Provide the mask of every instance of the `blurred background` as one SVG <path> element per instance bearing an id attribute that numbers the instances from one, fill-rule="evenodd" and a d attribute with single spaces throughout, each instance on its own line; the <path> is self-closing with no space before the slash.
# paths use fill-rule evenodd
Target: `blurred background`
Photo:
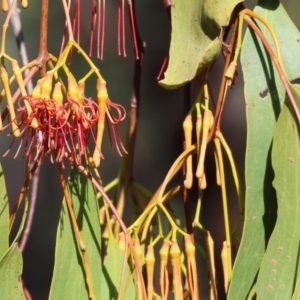
<path id="1" fill-rule="evenodd" d="M 167 54 L 170 41 L 171 25 L 162 0 L 136 0 L 136 15 L 138 28 L 140 35 L 146 46 L 142 69 L 141 98 L 134 168 L 134 178 L 153 193 L 158 188 L 170 167 L 182 150 L 183 94 L 183 88 L 171 91 L 166 90 L 159 86 L 156 79 L 164 59 Z M 57 174 L 57 168 L 48 161 L 44 161 L 41 168 L 36 208 L 33 226 L 24 255 L 24 278 L 34 300 L 46 299 L 49 291 L 54 259 L 54 246 L 61 205 L 62 193 Z M 106 81 L 111 101 L 122 104 L 128 111 L 130 107 L 130 100 L 132 89 L 134 58 L 130 28 L 128 20 L 126 25 L 127 57 L 119 57 L 117 51 L 117 1 L 108 1 L 104 53 L 104 60 L 94 60 Z M 228 94 L 222 119 L 222 131 L 231 148 L 243 181 L 246 136 L 245 106 L 243 96 L 243 82 L 242 73 L 239 69 L 237 81 Z M 201 216 L 203 225 L 210 231 L 215 242 L 215 248 L 217 268 L 221 271 L 220 254 L 224 238 L 220 191 L 215 182 L 215 166 L 213 154 L 209 146 L 206 162 L 208 186 L 205 193 Z M 3 159 L 2 154 L 8 149 L 12 139 L 5 136 L 10 132 L 6 131 L 2 135 L 0 147 L 1 162 L 6 176 L 9 199 L 11 203 L 15 203 L 24 180 L 25 160 L 21 155 L 14 159 L 14 149 Z M 29 8 L 21 13 L 29 61 L 37 57 L 38 49 L 40 10 L 41 1 L 29 1 Z M 64 16 L 61 0 L 51 0 L 50 5 L 49 34 L 48 39 L 49 52 L 58 55 L 64 26 Z M 104 184 L 109 182 L 116 177 L 121 159 L 116 150 L 111 147 L 107 133 L 102 149 L 105 159 L 101 164 L 100 170 Z M 82 5 L 81 45 L 87 50 L 89 42 L 90 22 L 90 0 L 88 5 Z M 215 65 L 209 79 L 213 93 L 216 99 L 223 65 L 222 57 Z M 299 12 L 299 4 L 297 0 L 284 0 L 283 4 L 292 19 L 299 28 L 300 23 Z M 230 176 L 227 175 L 230 212 L 233 221 L 238 217 L 237 201 Z M 19 57 L 14 36 L 9 27 L 7 41 L 7 51 L 14 59 Z M 78 79 L 87 68 L 76 55 L 72 62 L 72 68 Z M 179 217 L 182 209 L 180 196 L 172 199 L 172 206 Z M 122 136 L 124 141 L 128 118 L 120 126 Z M 256 1 L 248 0 L 243 2 L 246 7 L 253 8 Z M 89 85 L 87 91 L 87 95 L 94 95 L 94 85 Z M 5 14 L 0 12 L 0 24 L 4 23 Z M 207 287 L 203 286 L 201 291 L 205 294 Z M 222 274 L 219 278 L 219 285 L 222 285 Z M 205 263 L 200 260 L 200 268 Z"/>

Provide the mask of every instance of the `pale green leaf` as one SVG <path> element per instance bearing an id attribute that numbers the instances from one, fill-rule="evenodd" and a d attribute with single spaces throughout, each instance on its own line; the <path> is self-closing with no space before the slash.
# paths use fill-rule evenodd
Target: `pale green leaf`
<path id="1" fill-rule="evenodd" d="M 116 300 L 120 291 L 122 300 L 130 300 L 135 299 L 135 287 L 133 282 L 133 278 L 131 272 L 127 263 L 125 265 L 124 273 L 122 279 L 122 270 L 124 259 L 124 255 L 121 251 L 113 235 L 111 233 L 108 242 L 107 254 L 105 258 L 103 267 L 102 288 L 102 299 Z"/>
<path id="2" fill-rule="evenodd" d="M 0 259 L 8 249 L 9 247 L 9 207 L 7 194 L 5 182 L 1 164 L 0 165 L 0 229 L 1 227 L 0 234 Z"/>
<path id="3" fill-rule="evenodd" d="M 169 62 L 168 67 L 164 75 L 166 77 L 159 83 L 166 88 L 176 88 L 185 84 L 193 79 L 197 73 L 208 67 L 216 58 L 219 54 L 222 46 L 223 31 L 222 27 L 228 25 L 232 12 L 235 6 L 243 0 L 210 1 L 196 0 L 181 1 L 183 0 L 173 0 L 171 8 L 171 17 L 172 27 L 171 42 L 169 54 Z"/>
<path id="4" fill-rule="evenodd" d="M 20 277 L 22 274 L 23 263 L 22 262 L 22 255 L 18 247 L 17 241 L 16 243 L 15 241 L 4 255 L 0 261 L 0 285 L 1 299 L 9 299 L 17 300 L 26 299 L 23 292 L 22 281 L 21 283 Z"/>
<path id="5" fill-rule="evenodd" d="M 257 281 L 257 299 L 291 299 L 297 277 L 299 262 L 300 220 L 300 187 L 299 183 L 300 169 L 299 126 L 294 118 L 294 114 L 288 99 L 283 107 L 275 129 L 272 153 L 272 163 L 275 173 L 274 186 L 276 190 L 278 204 L 276 225 L 268 243 L 267 249 L 262 261 Z M 297 100 L 300 105 L 300 96 Z"/>
<path id="6" fill-rule="evenodd" d="M 285 91 L 274 66 L 261 43 L 252 31 L 247 30 L 243 44 L 241 59 L 245 84 L 245 92 L 247 123 L 247 144 L 245 168 L 246 186 L 246 194 L 245 221 L 242 240 L 235 263 L 229 293 L 229 299 L 246 299 L 251 287 L 255 281 L 257 273 L 276 219 L 276 195 L 272 185 L 274 176 L 271 165 L 271 159 L 270 155 L 273 135 L 275 124 L 285 97 Z M 260 1 L 255 11 L 266 19 L 273 27 L 279 40 L 284 63 L 288 78 L 292 80 L 300 77 L 300 67 L 295 62 L 294 56 L 300 56 L 299 33 L 278 1 L 268 1 L 269 5 L 265 4 L 265 1 Z M 274 45 L 265 27 L 261 25 L 261 30 L 267 37 L 271 45 Z"/>
<path id="7" fill-rule="evenodd" d="M 294 289 L 294 293 L 292 299 L 293 300 L 299 300 L 300 298 L 300 278 L 298 278 L 295 290 Z"/>
<path id="8" fill-rule="evenodd" d="M 73 204 L 73 208 L 75 213 L 83 241 L 86 247 L 86 252 L 91 275 L 92 283 L 95 295 L 95 299 L 102 299 L 101 286 L 102 269 L 101 252 L 101 238 L 100 225 L 98 211 L 98 201 L 93 187 L 87 177 L 80 173 L 76 167 L 72 167 L 68 185 Z M 60 224 L 58 228 L 57 235 L 55 259 L 55 264 L 49 299 L 68 299 L 77 300 L 89 299 L 86 283 L 86 274 L 83 265 L 81 253 L 77 241 L 68 211 L 64 199 L 62 209 L 62 215 Z"/>

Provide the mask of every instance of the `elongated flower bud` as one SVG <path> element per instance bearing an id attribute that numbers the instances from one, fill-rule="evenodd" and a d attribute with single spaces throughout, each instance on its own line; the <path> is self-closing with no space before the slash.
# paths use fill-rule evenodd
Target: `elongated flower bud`
<path id="1" fill-rule="evenodd" d="M 162 300 L 168 300 L 169 282 L 168 262 L 169 253 L 170 243 L 168 240 L 164 240 L 164 242 L 161 249 L 160 250 L 159 254 L 160 256 L 160 278 L 161 296 Z"/>
<path id="2" fill-rule="evenodd" d="M 93 160 L 95 165 L 96 168 L 100 165 L 101 153 L 101 148 L 105 123 L 105 115 L 106 107 L 108 99 L 108 95 L 106 87 L 106 82 L 104 81 L 100 81 L 98 78 L 97 85 L 97 98 L 100 111 L 100 114 L 98 122 L 97 130 L 96 145 L 93 156 Z"/>
<path id="3" fill-rule="evenodd" d="M 140 268 L 142 265 L 142 256 L 143 256 L 141 247 L 139 239 L 134 239 L 134 244 L 133 242 L 134 249 L 136 253 L 137 259 L 138 257 Z M 138 300 L 143 300 L 143 294 L 142 283 L 140 278 L 137 273 L 136 279 L 137 297 Z M 142 271 L 141 268 L 140 271 Z"/>
<path id="4" fill-rule="evenodd" d="M 220 174 L 219 163 L 217 157 L 216 151 L 214 151 L 215 162 L 216 166 L 216 182 L 218 186 L 221 186 L 221 179 Z"/>
<path id="5" fill-rule="evenodd" d="M 192 122 L 192 117 L 189 113 L 189 115 L 187 115 L 183 123 L 184 134 L 185 138 L 185 145 L 186 149 L 190 147 L 192 144 L 192 131 L 193 127 Z M 185 186 L 188 190 L 189 189 L 192 187 L 193 181 L 192 160 L 192 155 L 190 154 L 186 159 L 186 173 Z"/>
<path id="6" fill-rule="evenodd" d="M 155 258 L 154 254 L 154 250 L 153 246 L 149 245 L 147 248 L 147 251 L 145 259 L 146 268 L 147 276 L 147 294 L 148 300 L 152 300 L 153 299 L 153 295 L 154 287 L 153 289 L 154 270 Z"/>
<path id="7" fill-rule="evenodd" d="M 41 98 L 46 99 L 46 100 L 50 99 L 51 91 L 52 93 L 52 88 L 53 74 L 51 73 L 47 73 L 47 74 L 43 81 L 42 80 L 41 89 Z"/>
<path id="8" fill-rule="evenodd" d="M 204 161 L 206 152 L 207 144 L 207 140 L 209 131 L 213 123 L 213 116 L 211 111 L 210 110 L 206 110 L 204 113 L 203 119 L 202 130 L 202 139 L 201 146 L 196 174 L 197 177 L 200 178 L 203 176 L 204 172 Z"/>
<path id="9" fill-rule="evenodd" d="M 23 97 L 27 96 L 27 94 L 23 79 L 20 68 L 16 60 L 13 60 L 12 63 L 12 69 L 20 89 L 21 93 Z M 32 109 L 27 99 L 25 97 L 24 101 L 28 116 L 31 116 L 32 112 Z M 37 118 L 32 118 L 31 125 L 33 128 L 37 128 L 38 127 L 38 123 L 36 119 Z"/>
<path id="10" fill-rule="evenodd" d="M 201 138 L 202 122 L 202 117 L 200 113 L 197 117 L 196 124 L 196 143 L 197 153 L 197 157 L 199 157 L 201 146 Z"/>
<path id="11" fill-rule="evenodd" d="M 20 131 L 19 127 L 16 122 L 16 116 L 13 103 L 12 97 L 9 84 L 9 80 L 7 72 L 5 68 L 3 67 L 1 67 L 1 78 L 4 89 L 6 95 L 8 107 L 8 110 L 12 121 L 11 126 L 12 124 L 12 131 L 15 137 L 19 137 L 20 135 Z"/>
<path id="12" fill-rule="evenodd" d="M 226 241 L 224 241 L 221 253 L 221 257 L 223 269 L 224 281 L 225 293 L 227 294 L 229 286 L 229 282 L 228 269 L 229 268 L 228 261 L 228 246 Z"/>
<path id="13" fill-rule="evenodd" d="M 68 77 L 68 93 L 69 97 L 76 101 L 78 101 L 78 87 L 76 81 L 73 77 Z"/>
<path id="14" fill-rule="evenodd" d="M 183 292 L 181 276 L 181 264 L 180 253 L 180 249 L 176 240 L 173 240 L 171 245 L 170 254 L 171 261 L 173 274 L 173 283 L 174 299 L 177 300 L 183 300 Z"/>
<path id="15" fill-rule="evenodd" d="M 191 240 L 190 236 L 186 236 L 185 239 L 185 251 L 187 260 L 188 278 L 189 287 L 191 298 L 193 300 L 198 300 L 199 298 L 198 281 L 197 270 L 196 259 L 195 252 L 196 254 L 196 249 L 194 245 Z"/>
<path id="16" fill-rule="evenodd" d="M 210 299 L 218 299 L 217 291 L 216 286 L 215 264 L 214 255 L 214 242 L 209 232 L 210 231 L 206 231 L 207 235 L 206 238 L 207 250 L 208 256 L 208 260 L 210 279 Z"/>
<path id="17" fill-rule="evenodd" d="M 54 89 L 52 95 L 53 100 L 55 100 L 58 104 L 62 105 L 63 103 L 63 95 L 61 87 L 61 83 L 59 82 L 57 82 L 54 87 Z"/>

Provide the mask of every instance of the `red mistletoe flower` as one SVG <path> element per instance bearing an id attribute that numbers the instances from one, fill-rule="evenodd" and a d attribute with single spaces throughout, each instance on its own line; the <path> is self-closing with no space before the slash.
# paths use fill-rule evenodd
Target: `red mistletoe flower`
<path id="1" fill-rule="evenodd" d="M 95 166 L 99 166 L 101 154 L 101 146 L 105 117 L 110 127 L 118 151 L 121 155 L 121 150 L 125 151 L 121 141 L 117 126 L 125 117 L 125 110 L 121 105 L 116 104 L 109 100 L 104 82 L 98 84 L 98 103 L 91 99 L 81 96 L 77 92 L 77 97 L 73 98 L 69 96 L 72 92 L 69 84 L 69 90 L 67 99 L 63 101 L 63 96 L 60 83 L 56 83 L 54 90 L 52 94 L 52 98 L 44 97 L 37 97 L 34 95 L 24 96 L 19 100 L 15 118 L 10 120 L 8 126 L 13 123 L 17 125 L 20 132 L 20 141 L 15 158 L 24 144 L 25 154 L 28 158 L 29 162 L 34 161 L 40 162 L 45 157 L 50 157 L 52 162 L 63 163 L 63 159 L 67 157 L 71 163 L 81 164 L 82 157 L 87 161 L 90 156 L 88 146 L 88 140 L 91 135 L 95 143 L 94 160 Z M 40 82 L 35 89 L 43 90 Z M 117 117 L 112 114 L 113 107 L 117 112 Z M 99 95 L 102 97 L 105 101 L 99 102 Z M 36 126 L 32 126 L 33 119 L 36 122 Z M 28 103 L 31 109 L 28 114 Z M 9 148 L 5 155 L 11 150 Z M 97 130 L 95 135 L 96 126 Z"/>

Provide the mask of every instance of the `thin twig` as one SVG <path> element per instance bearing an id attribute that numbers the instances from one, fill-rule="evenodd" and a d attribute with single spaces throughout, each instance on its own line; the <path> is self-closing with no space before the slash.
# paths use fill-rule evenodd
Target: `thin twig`
<path id="1" fill-rule="evenodd" d="M 127 253 L 128 249 L 128 245 L 130 249 L 131 250 L 136 268 L 137 274 L 142 283 L 142 285 L 143 293 L 146 300 L 146 295 L 147 295 L 142 273 L 141 272 L 141 268 L 140 262 L 133 246 L 132 240 L 127 228 L 124 223 L 121 217 L 118 213 L 111 200 L 105 192 L 103 188 L 84 166 L 80 165 L 77 165 L 78 169 L 89 179 L 96 189 L 102 196 L 114 215 L 116 219 L 120 224 L 122 230 L 123 230 L 125 238 L 127 241 L 125 248 L 125 253 Z"/>
<path id="2" fill-rule="evenodd" d="M 29 207 L 26 221 L 21 240 L 19 243 L 19 248 L 22 253 L 26 246 L 32 226 L 33 218 L 35 210 L 36 204 L 38 186 L 40 169 L 40 164 L 35 168 L 35 172 L 32 175 L 32 187 L 30 192 L 29 203 Z M 17 45 L 22 64 L 24 66 L 28 64 L 28 58 L 24 36 L 22 28 L 22 24 L 20 16 L 21 11 L 16 5 L 12 12 L 11 18 L 10 20 L 12 27 L 16 40 Z M 26 85 L 27 90 L 28 94 L 31 94 L 33 88 L 33 84 L 31 78 Z M 25 77 L 30 73 L 28 69 L 24 71 Z M 35 163 L 31 163 L 30 169 L 33 169 Z M 9 0 L 9 4 L 11 5 L 13 4 L 13 0 Z"/>
<path id="3" fill-rule="evenodd" d="M 122 161 L 119 175 L 120 183 L 120 193 L 118 197 L 117 211 L 121 216 L 123 213 L 125 200 L 128 190 L 131 185 L 133 176 L 133 168 L 135 148 L 136 136 L 138 120 L 139 109 L 140 101 L 140 84 L 144 51 L 145 51 L 145 45 L 142 40 L 139 34 L 138 29 L 136 25 L 136 20 L 134 16 L 132 20 L 134 27 L 131 31 L 135 30 L 137 42 L 138 55 L 136 55 L 140 58 L 135 60 L 134 70 L 133 87 L 131 101 L 131 107 L 129 124 L 127 134 L 125 147 L 129 155 L 124 155 Z M 119 228 L 118 222 L 115 228 L 115 232 L 118 232 Z M 135 1 L 132 1 L 133 11 L 135 8 Z"/>
<path id="4" fill-rule="evenodd" d="M 239 22 L 238 18 L 236 18 L 230 42 L 230 51 L 227 52 L 223 72 L 218 98 L 214 121 L 213 125 L 208 135 L 208 142 L 211 140 L 215 133 L 217 129 L 220 129 L 220 120 L 223 108 L 225 97 L 227 83 L 228 79 L 225 75 L 226 72 L 232 59 L 232 49 L 235 49 L 236 40 L 237 38 L 238 22 Z"/>

